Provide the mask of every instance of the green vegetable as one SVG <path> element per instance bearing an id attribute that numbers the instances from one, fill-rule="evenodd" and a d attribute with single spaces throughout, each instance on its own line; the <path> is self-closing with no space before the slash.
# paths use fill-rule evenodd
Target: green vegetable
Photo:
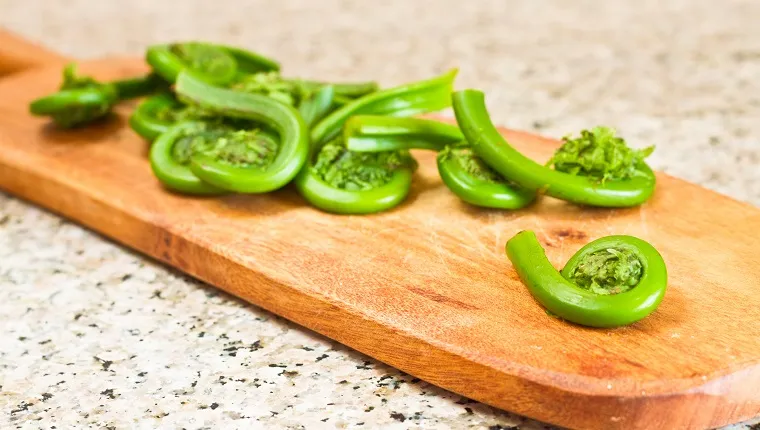
<path id="1" fill-rule="evenodd" d="M 298 109 L 306 124 L 310 127 L 332 111 L 333 109 L 335 91 L 333 86 L 324 86 L 315 92 L 310 94 L 307 98 L 300 103 Z"/>
<path id="2" fill-rule="evenodd" d="M 200 122 L 184 122 L 169 127 L 166 131 L 159 135 L 150 149 L 149 158 L 152 170 L 156 176 L 165 187 L 176 192 L 199 195 L 217 195 L 226 193 L 226 191 L 203 181 L 193 174 L 189 166 L 193 151 L 193 147 L 199 140 L 207 145 L 208 138 L 212 137 L 209 132 L 208 124 Z"/>
<path id="3" fill-rule="evenodd" d="M 313 163 L 309 163 L 297 176 L 295 182 L 300 194 L 315 207 L 328 212 L 344 214 L 366 214 L 384 211 L 393 208 L 402 202 L 408 194 L 411 186 L 412 176 L 417 164 L 407 151 L 389 151 L 378 153 L 361 153 L 349 151 L 339 138 L 323 144 L 316 144 Z"/>
<path id="4" fill-rule="evenodd" d="M 91 77 L 78 75 L 76 64 L 72 63 L 63 68 L 63 82 L 58 92 L 32 101 L 30 105 L 30 113 L 37 116 L 50 116 L 56 124 L 64 128 L 75 128 L 99 120 L 110 114 L 113 108 L 119 101 L 141 96 L 157 90 L 162 82 L 154 75 L 150 74 L 143 77 L 120 80 L 107 83 L 102 83 Z"/>
<path id="5" fill-rule="evenodd" d="M 181 72 L 177 80 L 176 90 L 179 98 L 201 109 L 208 114 L 255 122 L 267 130 L 271 130 L 278 136 L 279 146 L 270 164 L 265 166 L 254 163 L 232 163 L 227 160 L 218 158 L 207 152 L 194 153 L 191 157 L 190 168 L 193 174 L 203 181 L 225 190 L 246 193 L 262 193 L 275 190 L 287 184 L 299 171 L 305 163 L 308 153 L 308 129 L 298 112 L 291 106 L 268 97 L 256 94 L 243 93 L 209 85 L 188 72 Z"/>
<path id="6" fill-rule="evenodd" d="M 663 258 L 652 245 L 636 237 L 619 235 L 600 238 L 586 245 L 573 255 L 560 273 L 556 270 L 548 259 L 533 231 L 521 231 L 506 243 L 506 252 L 518 274 L 536 300 L 550 313 L 568 321 L 587 326 L 598 327 L 613 327 L 631 324 L 644 318 L 656 310 L 663 298 L 667 287 L 667 270 Z"/>
<path id="7" fill-rule="evenodd" d="M 457 73 L 457 69 L 453 69 L 446 73 L 433 79 L 408 84 L 372 93 L 354 100 L 342 106 L 315 125 L 311 132 L 311 141 L 315 144 L 322 143 L 336 136 L 347 119 L 355 115 L 364 114 L 399 116 L 410 116 L 444 109 L 451 105 L 451 93 L 454 79 Z"/>
<path id="8" fill-rule="evenodd" d="M 133 112 L 129 119 L 130 127 L 138 134 L 147 140 L 152 142 L 160 135 L 165 132 L 173 125 L 178 122 L 178 118 L 184 109 L 184 105 L 179 102 L 171 93 L 160 93 L 145 100 L 140 103 Z"/>
<path id="9" fill-rule="evenodd" d="M 146 54 L 146 60 L 157 74 L 169 82 L 175 83 L 181 71 L 187 69 L 194 73 L 197 78 L 215 85 L 226 85 L 243 75 L 261 72 L 279 71 L 279 63 L 266 57 L 235 47 L 210 43 L 190 41 L 179 43 L 154 45 L 149 47 Z"/>
<path id="10" fill-rule="evenodd" d="M 296 82 L 290 81 L 283 79 L 277 71 L 271 71 L 244 75 L 238 78 L 229 88 L 242 92 L 265 95 L 274 99 L 293 106 L 297 106 L 308 96 L 308 92 L 300 85 Z"/>
<path id="11" fill-rule="evenodd" d="M 637 166 L 643 163 L 645 158 L 653 152 L 654 146 L 641 150 L 630 149 L 622 138 L 615 136 L 615 130 L 605 127 L 596 127 L 590 131 L 583 130 L 580 137 L 574 138 L 567 136 L 562 139 L 564 143 L 556 152 L 546 165 L 554 166 L 555 170 L 575 175 L 582 175 L 597 179 L 602 182 L 610 180 L 628 180 L 638 175 Z"/>
<path id="12" fill-rule="evenodd" d="M 427 119 L 371 115 L 357 115 L 349 118 L 345 123 L 343 130 L 343 137 L 349 150 L 360 152 L 375 152 L 402 149 L 427 149 L 437 151 L 443 150 L 447 145 L 460 142 L 463 138 L 459 128 L 453 125 Z"/>
<path id="13" fill-rule="evenodd" d="M 316 92 L 326 86 L 333 86 L 335 96 L 339 97 L 343 97 L 348 100 L 364 96 L 377 91 L 380 88 L 376 82 L 339 83 L 330 83 L 307 80 L 296 79 L 291 81 L 298 84 L 307 91 L 312 92 Z"/>
<path id="14" fill-rule="evenodd" d="M 631 161 L 633 167 L 626 167 L 620 160 L 619 143 L 612 142 L 602 131 L 598 140 L 601 144 L 600 149 L 591 149 L 587 151 L 574 151 L 568 146 L 552 162 L 575 173 L 568 173 L 540 165 L 514 149 L 501 135 L 492 123 L 485 106 L 483 93 L 475 90 L 465 90 L 453 93 L 453 105 L 458 124 L 474 152 L 494 170 L 505 178 L 526 189 L 540 191 L 557 198 L 584 205 L 607 207 L 627 207 L 640 205 L 648 200 L 654 191 L 656 179 L 654 173 L 642 159 L 649 151 L 622 154 L 622 159 Z M 588 170 L 574 169 L 578 165 L 588 165 Z M 603 152 L 605 161 L 601 163 L 598 154 Z M 580 157 L 570 157 L 573 152 L 578 153 Z M 595 176 L 582 176 L 587 171 Z M 566 145 L 577 145 L 571 142 Z"/>
<path id="15" fill-rule="evenodd" d="M 464 137 L 458 127 L 433 120 L 414 118 L 404 118 L 360 115 L 349 118 L 344 127 L 343 136 L 349 150 L 374 152 L 396 150 L 425 149 L 439 151 L 437 158 L 438 171 L 444 183 L 453 193 L 466 202 L 477 206 L 504 209 L 520 209 L 535 200 L 535 192 L 522 189 L 511 184 L 485 164 L 472 150 L 467 143 L 462 141 Z"/>
<path id="16" fill-rule="evenodd" d="M 492 169 L 477 156 L 466 141 L 455 145 L 448 146 L 438 154 L 437 159 L 438 171 L 445 185 L 456 195 L 465 202 L 477 206 L 490 208 L 514 210 L 522 208 L 533 202 L 536 197 L 536 193 L 516 186 L 505 179 Z"/>
<path id="17" fill-rule="evenodd" d="M 406 149 L 371 153 L 362 153 L 349 150 L 342 138 L 338 137 L 340 129 L 349 118 L 362 113 L 379 115 L 406 116 L 447 108 L 450 104 L 450 94 L 456 69 L 439 77 L 386 90 L 375 92 L 350 102 L 327 116 L 312 129 L 311 152 L 308 162 L 296 178 L 295 183 L 302 196 L 314 206 L 328 212 L 348 214 L 375 213 L 393 208 L 405 199 L 411 187 L 411 179 L 417 164 Z"/>

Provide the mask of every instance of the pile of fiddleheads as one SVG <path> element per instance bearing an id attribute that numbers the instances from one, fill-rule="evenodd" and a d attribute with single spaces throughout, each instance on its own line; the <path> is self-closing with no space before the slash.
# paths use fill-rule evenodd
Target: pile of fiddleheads
<path id="1" fill-rule="evenodd" d="M 415 150 L 437 151 L 437 168 L 443 183 L 464 203 L 488 208 L 518 211 L 546 195 L 580 205 L 604 207 L 629 207 L 643 204 L 654 194 L 655 176 L 644 160 L 653 149 L 633 150 L 609 128 L 601 127 L 582 131 L 579 137 L 564 137 L 564 143 L 544 166 L 531 160 L 508 143 L 491 122 L 482 92 L 475 90 L 453 91 L 456 68 L 433 78 L 381 90 L 376 82 L 332 83 L 283 76 L 277 61 L 237 47 L 192 41 L 150 46 L 144 58 L 153 70 L 144 76 L 104 83 L 78 74 L 74 64 L 65 67 L 60 91 L 30 103 L 31 114 L 50 117 L 61 127 L 74 128 L 105 119 L 119 101 L 145 96 L 128 119 L 132 129 L 151 144 L 149 161 L 156 178 L 171 192 L 196 195 L 217 195 L 231 193 L 268 193 L 292 183 L 309 204 L 326 212 L 345 214 L 367 214 L 390 210 L 407 199 L 418 163 L 411 153 Z M 551 266 L 533 232 L 520 232 L 506 244 L 507 255 L 534 296 L 552 314 L 583 325 L 606 327 L 629 324 L 646 316 L 658 306 L 664 294 L 667 276 L 663 259 L 647 242 L 628 236 L 611 236 L 593 241 L 578 252 L 561 272 Z M 457 125 L 412 116 L 443 110 L 453 106 Z"/>

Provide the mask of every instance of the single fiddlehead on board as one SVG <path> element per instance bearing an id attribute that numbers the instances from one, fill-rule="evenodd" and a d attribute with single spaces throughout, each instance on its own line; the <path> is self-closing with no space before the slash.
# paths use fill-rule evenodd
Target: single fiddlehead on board
<path id="1" fill-rule="evenodd" d="M 571 322 L 592 327 L 613 327 L 631 324 L 646 317 L 658 307 L 664 297 L 667 285 L 667 270 L 663 258 L 651 244 L 636 237 L 621 235 L 603 237 L 589 243 L 572 256 L 561 272 L 556 270 L 547 257 L 534 232 L 521 231 L 506 243 L 506 252 L 518 274 L 536 300 L 552 314 Z"/>

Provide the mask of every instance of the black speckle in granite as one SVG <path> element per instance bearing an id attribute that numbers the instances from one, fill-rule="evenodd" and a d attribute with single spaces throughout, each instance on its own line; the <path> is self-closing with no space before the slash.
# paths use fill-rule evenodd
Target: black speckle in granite
<path id="1" fill-rule="evenodd" d="M 348 381 L 346 380 L 342 380 L 337 383 L 341 384 L 348 384 Z"/>
<path id="2" fill-rule="evenodd" d="M 102 395 L 104 395 L 110 398 L 111 399 L 116 399 L 118 396 L 119 395 L 114 392 L 114 389 L 110 388 L 99 393 Z"/>
<path id="3" fill-rule="evenodd" d="M 271 415 L 272 413 L 272 417 L 273 417 L 279 414 L 279 413 L 274 411 L 270 411 Z"/>
<path id="4" fill-rule="evenodd" d="M 314 349 L 306 346 L 303 346 L 302 349 L 306 351 L 314 351 Z"/>
<path id="5" fill-rule="evenodd" d="M 506 426 L 498 425 L 499 424 L 495 425 L 489 426 L 488 430 L 516 430 L 520 428 L 517 426 Z"/>
<path id="6" fill-rule="evenodd" d="M 191 384 L 191 387 L 194 387 L 192 388 L 196 387 L 196 386 L 198 382 L 196 379 L 195 382 L 194 380 Z"/>
<path id="7" fill-rule="evenodd" d="M 396 412 L 392 412 L 390 415 L 390 417 L 398 421 L 403 422 L 406 420 L 406 416 L 401 413 Z"/>
<path id="8" fill-rule="evenodd" d="M 357 369 L 362 369 L 367 370 L 372 368 L 370 366 L 371 362 L 369 361 L 364 361 L 363 364 L 359 365 L 356 366 Z"/>
<path id="9" fill-rule="evenodd" d="M 324 422 L 327 422 L 329 419 L 330 418 L 325 418 L 320 421 Z"/>
<path id="10" fill-rule="evenodd" d="M 362 422 L 358 422 L 357 424 L 356 422 L 356 426 L 362 426 L 366 423 Z"/>
<path id="11" fill-rule="evenodd" d="M 38 344 L 43 345 L 44 345 L 51 342 L 53 340 L 49 339 L 46 339 L 48 340 L 45 340 L 38 342 Z"/>
<path id="12" fill-rule="evenodd" d="M 76 313 L 73 318 L 74 321 L 76 321 L 80 319 L 83 315 L 82 313 Z"/>
<path id="13" fill-rule="evenodd" d="M 57 383 L 53 385 L 57 386 L 60 385 L 64 383 L 66 383 L 65 379 L 60 381 Z"/>
<path id="14" fill-rule="evenodd" d="M 325 354 L 320 355 L 322 356 L 317 357 L 315 361 L 318 362 L 324 359 L 329 357 L 329 355 Z"/>
<path id="15" fill-rule="evenodd" d="M 370 406 L 363 411 L 365 412 L 370 412 L 376 408 L 374 406 Z"/>
<path id="16" fill-rule="evenodd" d="M 381 404 L 382 403 L 384 404 L 388 402 L 388 400 L 384 398 L 382 398 L 381 400 Z"/>
<path id="17" fill-rule="evenodd" d="M 465 410 L 468 415 L 472 415 L 473 414 L 473 410 L 471 408 L 467 407 L 465 407 Z"/>
<path id="18" fill-rule="evenodd" d="M 138 336 L 140 334 L 140 330 L 138 329 L 127 329 L 128 333 L 133 336 Z"/>
<path id="19" fill-rule="evenodd" d="M 34 404 L 23 401 L 14 409 L 10 411 L 10 414 L 13 415 L 19 412 L 27 411 L 29 407 L 33 405 Z"/>
<path id="20" fill-rule="evenodd" d="M 330 406 L 334 405 L 334 403 L 327 403 L 328 406 Z"/>
<path id="21" fill-rule="evenodd" d="M 50 393 L 46 392 L 44 394 L 43 392 L 41 396 L 42 398 L 41 400 L 44 402 L 53 397 L 54 396 Z"/>
<path id="22" fill-rule="evenodd" d="M 360 386 L 355 386 L 354 385 L 353 390 L 356 390 L 360 388 Z"/>
<path id="23" fill-rule="evenodd" d="M 152 294 L 151 298 L 163 299 L 162 294 L 163 293 L 159 290 L 154 290 L 153 294 Z"/>
<path id="24" fill-rule="evenodd" d="M 269 364 L 268 367 L 287 368 L 287 365 L 281 364 Z"/>
<path id="25" fill-rule="evenodd" d="M 92 323 L 88 325 L 89 327 L 98 328 L 98 325 L 94 323 Z"/>
<path id="26" fill-rule="evenodd" d="M 217 409 L 219 406 L 219 404 L 215 402 L 208 406 L 213 410 Z"/>
<path id="27" fill-rule="evenodd" d="M 290 371 L 284 370 L 278 374 L 278 376 L 282 376 L 291 377 L 291 378 L 299 375 L 299 372 L 295 371 Z"/>
<path id="28" fill-rule="evenodd" d="M 199 333 L 198 336 L 200 338 L 204 337 L 206 332 L 204 331 L 203 331 Z"/>
<path id="29" fill-rule="evenodd" d="M 132 275 L 130 274 L 126 274 L 122 276 L 121 281 L 124 282 L 132 278 Z"/>
<path id="30" fill-rule="evenodd" d="M 21 336 L 19 337 L 18 338 L 19 341 L 24 341 L 28 339 L 28 338 L 24 336 Z"/>
<path id="31" fill-rule="evenodd" d="M 106 371 L 108 371 L 110 367 L 113 363 L 113 361 L 109 360 L 104 360 L 96 356 L 92 357 L 101 364 L 103 370 Z"/>
<path id="32" fill-rule="evenodd" d="M 461 405 L 477 403 L 477 402 L 471 399 L 464 397 L 460 398 L 457 402 L 454 403 Z"/>

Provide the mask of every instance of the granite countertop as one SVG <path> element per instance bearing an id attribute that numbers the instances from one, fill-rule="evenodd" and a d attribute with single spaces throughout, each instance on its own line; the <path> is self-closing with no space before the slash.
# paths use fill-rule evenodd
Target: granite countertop
<path id="1" fill-rule="evenodd" d="M 384 86 L 427 77 L 458 65 L 458 87 L 474 86 L 486 90 L 496 123 L 556 136 L 597 124 L 613 125 L 635 146 L 658 145 L 651 161 L 656 168 L 760 206 L 760 83 L 760 3 L 747 0 L 597 1 L 585 0 L 461 1 L 443 0 L 370 2 L 353 0 L 210 1 L 90 1 L 0 0 L 0 25 L 78 59 L 128 53 L 139 55 L 148 43 L 177 39 L 208 39 L 243 45 L 281 59 L 285 72 L 335 80 L 377 78 Z M 97 235 L 0 192 L 0 324 L 4 337 L 0 345 L 0 428 L 310 428 L 544 428 L 543 424 L 505 413 L 432 386 L 119 247 Z M 730 428 L 748 429 L 756 420 Z"/>

